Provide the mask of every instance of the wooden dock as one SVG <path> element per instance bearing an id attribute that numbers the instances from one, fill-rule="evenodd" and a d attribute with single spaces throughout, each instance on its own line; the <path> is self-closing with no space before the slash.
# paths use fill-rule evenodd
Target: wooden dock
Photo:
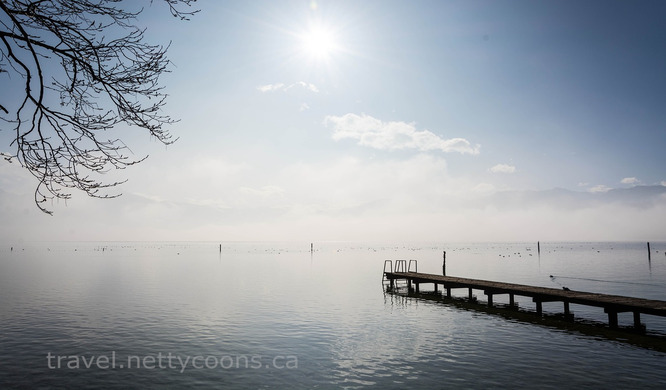
<path id="1" fill-rule="evenodd" d="M 446 292 L 446 296 L 450 298 L 452 289 L 468 288 L 469 299 L 473 300 L 472 290 L 482 290 L 487 297 L 488 306 L 493 306 L 493 295 L 509 294 L 509 306 L 515 306 L 514 296 L 530 297 L 536 305 L 536 313 L 542 315 L 542 302 L 562 302 L 564 306 L 564 313 L 566 317 L 572 318 L 569 304 L 575 304 L 600 307 L 608 314 L 609 327 L 618 328 L 618 313 L 627 312 L 633 312 L 634 326 L 638 331 L 643 329 L 640 320 L 641 314 L 646 314 L 666 317 L 666 301 L 594 293 L 507 283 L 474 279 L 413 272 L 392 272 L 384 271 L 384 277 L 394 288 L 396 280 L 403 280 L 407 282 L 409 288 L 419 292 L 419 284 L 432 283 L 437 291 L 440 285 Z"/>

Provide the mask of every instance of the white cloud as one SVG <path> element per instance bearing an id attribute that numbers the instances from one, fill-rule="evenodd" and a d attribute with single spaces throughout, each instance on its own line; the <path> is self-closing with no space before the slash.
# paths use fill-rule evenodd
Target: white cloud
<path id="1" fill-rule="evenodd" d="M 485 194 L 490 194 L 496 192 L 497 188 L 493 185 L 488 183 L 479 183 L 479 184 L 475 186 L 470 190 L 474 193 Z"/>
<path id="2" fill-rule="evenodd" d="M 666 181 L 661 181 L 661 183 L 659 183 L 663 186 L 666 186 Z"/>
<path id="3" fill-rule="evenodd" d="M 269 84 L 256 87 L 261 92 L 271 92 L 280 90 L 287 91 L 291 89 L 296 87 L 300 87 L 311 92 L 318 93 L 319 89 L 313 84 L 304 82 L 300 81 L 288 85 L 281 83 Z"/>
<path id="4" fill-rule="evenodd" d="M 275 84 L 269 84 L 257 87 L 257 91 L 258 90 L 262 92 L 270 92 L 278 90 L 283 89 L 285 85 L 282 83 L 277 83 Z"/>
<path id="5" fill-rule="evenodd" d="M 280 199 L 284 196 L 285 190 L 279 186 L 267 185 L 257 189 L 248 187 L 240 187 L 239 191 L 245 198 L 250 197 L 256 199 L 266 200 L 269 199 Z"/>
<path id="6" fill-rule="evenodd" d="M 510 165 L 506 164 L 498 164 L 490 168 L 490 171 L 494 173 L 505 173 L 507 174 L 514 173 L 516 169 L 515 166 Z"/>
<path id="7" fill-rule="evenodd" d="M 621 181 L 622 184 L 639 184 L 640 182 L 640 180 L 635 177 L 625 177 L 627 178 L 623 178 Z"/>
<path id="8" fill-rule="evenodd" d="M 0 189 L 9 192 L 22 192 L 24 191 L 33 192 L 39 182 L 31 176 L 26 169 L 22 167 L 17 163 L 11 163 L 4 160 L 0 160 Z"/>
<path id="9" fill-rule="evenodd" d="M 612 188 L 604 185 L 598 185 L 589 189 L 589 192 L 595 193 L 602 192 L 607 192 L 611 190 L 612 190 Z"/>
<path id="10" fill-rule="evenodd" d="M 439 150 L 445 152 L 454 152 L 465 153 L 474 155 L 479 154 L 479 145 L 472 146 L 466 139 L 460 138 L 444 139 L 427 130 L 418 131 L 413 123 L 397 122 L 385 122 L 364 114 L 360 115 L 349 113 L 342 116 L 326 116 L 324 124 L 333 128 L 333 140 L 339 140 L 348 138 L 358 140 L 358 144 L 381 150 L 392 150 L 415 149 L 421 151 Z"/>
<path id="11" fill-rule="evenodd" d="M 164 171 L 159 161 L 155 161 L 151 164 L 143 164 L 139 170 L 128 171 L 129 182 L 123 185 L 121 189 L 126 195 L 131 194 L 151 201 L 174 202 L 181 202 L 198 205 L 215 205 L 219 207 L 233 207 L 243 196 L 231 190 L 246 185 L 247 177 L 253 175 L 257 170 L 249 163 L 241 161 L 236 161 L 232 158 L 220 158 L 216 156 L 203 155 L 184 160 L 176 166 L 171 167 L 168 172 Z M 77 196 L 75 200 L 77 203 L 82 196 Z"/>
<path id="12" fill-rule="evenodd" d="M 299 111 L 304 111 L 310 109 L 310 106 L 306 103 L 301 103 L 300 108 L 299 106 Z"/>
<path id="13" fill-rule="evenodd" d="M 303 88 L 312 92 L 317 93 L 319 92 L 318 88 L 313 84 L 304 82 L 303 81 L 299 81 L 299 82 L 294 83 L 283 89 L 286 91 L 295 87 L 299 86 Z"/>

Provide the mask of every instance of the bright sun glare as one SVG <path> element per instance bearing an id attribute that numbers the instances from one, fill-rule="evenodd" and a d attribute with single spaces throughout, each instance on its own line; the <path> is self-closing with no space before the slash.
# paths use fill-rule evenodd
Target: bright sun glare
<path id="1" fill-rule="evenodd" d="M 315 60 L 327 60 L 338 48 L 338 44 L 335 35 L 332 30 L 322 25 L 313 25 L 306 32 L 301 35 L 302 50 L 311 58 Z"/>

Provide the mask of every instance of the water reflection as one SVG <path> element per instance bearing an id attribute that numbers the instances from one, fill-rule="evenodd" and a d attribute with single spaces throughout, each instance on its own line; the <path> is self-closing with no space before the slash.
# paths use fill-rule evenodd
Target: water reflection
<path id="1" fill-rule="evenodd" d="M 424 301 L 450 308 L 478 313 L 483 313 L 510 321 L 540 326 L 562 330 L 575 334 L 588 336 L 594 338 L 610 340 L 657 351 L 666 352 L 666 333 L 654 330 L 642 331 L 636 331 L 633 326 L 621 326 L 617 329 L 612 329 L 608 327 L 607 323 L 579 317 L 567 317 L 562 313 L 545 313 L 541 316 L 537 315 L 535 311 L 506 304 L 494 304 L 491 308 L 485 303 L 479 303 L 477 299 L 471 300 L 461 297 L 447 297 L 440 292 L 433 291 L 417 293 L 405 287 L 397 288 L 388 286 L 384 286 L 385 305 L 392 309 L 396 306 L 405 308 L 411 306 L 418 306 L 420 301 Z"/>

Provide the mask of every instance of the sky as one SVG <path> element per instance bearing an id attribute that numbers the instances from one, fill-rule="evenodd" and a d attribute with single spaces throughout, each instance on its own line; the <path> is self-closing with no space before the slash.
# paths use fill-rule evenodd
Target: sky
<path id="1" fill-rule="evenodd" d="M 146 161 L 121 171 L 107 173 L 103 180 L 129 179 L 116 190 L 124 195 L 114 199 L 94 199 L 75 191 L 71 200 L 52 202 L 53 217 L 40 212 L 32 200 L 37 181 L 17 163 L 0 162 L 0 242 L 75 240 L 284 241 L 388 241 L 392 242 L 666 240 L 666 3 L 659 1 L 311 1 L 200 1 L 197 6 L 201 11 L 186 22 L 175 20 L 161 2 L 154 2 L 137 21 L 147 28 L 146 40 L 170 45 L 169 57 L 173 64 L 161 80 L 169 96 L 163 112 L 180 120 L 168 129 L 180 140 L 167 147 L 133 128 L 115 129 L 137 158 L 149 155 Z M 0 121 L 0 151 L 10 153 L 11 134 Z M 7 99 L 9 92 L 0 87 L 0 99 Z"/>

